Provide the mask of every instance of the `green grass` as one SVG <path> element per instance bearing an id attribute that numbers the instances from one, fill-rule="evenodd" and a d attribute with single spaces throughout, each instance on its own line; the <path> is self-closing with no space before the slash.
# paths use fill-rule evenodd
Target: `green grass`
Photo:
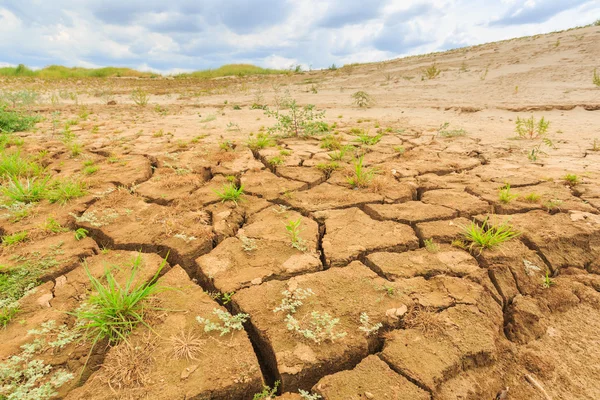
<path id="1" fill-rule="evenodd" d="M 154 294 L 161 290 L 156 284 L 158 276 L 166 263 L 166 259 L 162 262 L 158 270 L 152 279 L 146 283 L 134 284 L 142 262 L 141 253 L 131 262 L 131 271 L 124 285 L 119 284 L 112 272 L 123 268 L 117 265 L 111 269 L 106 269 L 102 278 L 98 279 L 92 275 L 88 267 L 84 265 L 85 271 L 90 281 L 93 293 L 87 300 L 87 306 L 75 312 L 76 318 L 84 323 L 82 327 L 93 341 L 94 345 L 100 340 L 106 339 L 111 345 L 126 340 L 127 336 L 138 324 L 142 324 L 150 328 L 144 320 L 146 309 L 153 309 L 147 305 L 147 300 Z"/>
<path id="2" fill-rule="evenodd" d="M 382 134 L 378 134 L 374 136 L 370 136 L 369 134 L 365 132 L 361 132 L 354 141 L 359 143 L 363 145 L 374 145 L 378 143 L 381 139 L 383 135 Z"/>
<path id="3" fill-rule="evenodd" d="M 347 181 L 352 187 L 357 188 L 363 188 L 368 186 L 372 179 L 375 174 L 375 170 L 371 168 L 370 169 L 363 167 L 363 155 L 354 161 L 354 175 L 347 179 Z"/>
<path id="4" fill-rule="evenodd" d="M 28 238 L 28 232 L 26 231 L 21 231 L 23 232 L 18 232 L 11 235 L 8 235 L 2 236 L 2 244 L 5 246 L 9 246 L 26 241 Z"/>
<path id="5" fill-rule="evenodd" d="M 248 138 L 247 146 L 252 150 L 257 150 L 267 148 L 275 145 L 275 141 L 271 138 L 269 134 L 259 133 L 254 137 Z"/>
<path id="6" fill-rule="evenodd" d="M 498 246 L 507 241 L 520 236 L 520 233 L 514 230 L 511 225 L 506 222 L 496 225 L 490 225 L 487 216 L 480 226 L 472 220 L 470 225 L 463 228 L 463 235 L 465 240 L 469 243 L 467 247 L 470 250 L 478 249 L 480 254 L 485 249 L 490 249 Z"/>
<path id="7" fill-rule="evenodd" d="M 47 188 L 48 178 L 37 179 L 36 177 L 24 179 L 20 179 L 11 175 L 8 183 L 2 190 L 3 195 L 9 199 L 12 202 L 31 203 L 40 201 L 44 198 L 47 192 Z"/>
<path id="8" fill-rule="evenodd" d="M 0 151 L 0 178 L 4 178 L 9 176 L 22 177 L 34 177 L 42 174 L 44 170 L 42 166 L 35 162 L 21 156 L 19 152 Z"/>
<path id="9" fill-rule="evenodd" d="M 73 180 L 67 180 L 58 180 L 53 182 L 46 194 L 46 198 L 52 203 L 66 204 L 70 200 L 81 197 L 87 194 L 87 191 L 85 183 Z"/>
<path id="10" fill-rule="evenodd" d="M 290 73 L 286 70 L 268 69 L 249 64 L 227 64 L 215 69 L 200 70 L 188 73 L 184 73 L 176 75 L 175 78 L 202 78 L 206 79 L 229 76 L 238 76 L 261 75 L 284 74 Z"/>
<path id="11" fill-rule="evenodd" d="M 214 191 L 221 200 L 223 202 L 227 201 L 231 201 L 237 205 L 242 199 L 243 194 L 244 196 L 243 186 L 237 187 L 232 183 L 223 186 L 222 191 L 214 190 Z"/>
<path id="12" fill-rule="evenodd" d="M 507 204 L 518 197 L 518 195 L 510 193 L 510 184 L 506 184 L 506 186 L 501 189 L 499 193 L 499 201 L 505 204 Z"/>
<path id="13" fill-rule="evenodd" d="M 524 198 L 525 201 L 531 203 L 535 203 L 539 201 L 540 199 L 540 195 L 536 193 L 532 192 L 532 193 L 527 194 Z"/>
<path id="14" fill-rule="evenodd" d="M 8 109 L 6 105 L 0 104 L 0 133 L 9 133 L 26 131 L 32 128 L 35 124 L 41 120 L 41 117 L 25 113 L 20 111 Z"/>
<path id="15" fill-rule="evenodd" d="M 577 175 L 573 174 L 566 174 L 563 178 L 566 183 L 570 186 L 572 187 L 578 185 L 580 182 L 579 178 Z"/>
<path id="16" fill-rule="evenodd" d="M 65 66 L 53 65 L 37 70 L 33 70 L 22 64 L 16 67 L 6 67 L 0 68 L 0 76 L 15 77 L 32 77 L 49 79 L 66 78 L 93 78 L 120 77 L 150 77 L 155 76 L 158 74 L 147 72 L 141 72 L 133 69 L 120 67 L 108 67 L 93 69 L 77 67 L 70 68 Z"/>

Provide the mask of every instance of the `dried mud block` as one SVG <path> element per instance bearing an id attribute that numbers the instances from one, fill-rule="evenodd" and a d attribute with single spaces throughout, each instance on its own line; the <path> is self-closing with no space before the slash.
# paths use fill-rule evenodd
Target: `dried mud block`
<path id="1" fill-rule="evenodd" d="M 0 358 L 19 353 L 22 345 L 33 342 L 37 336 L 30 333 L 32 329 L 40 330 L 44 324 L 52 323 L 57 328 L 64 324 L 71 332 L 76 332 L 76 319 L 68 312 L 74 312 L 90 294 L 92 287 L 88 273 L 106 285 L 105 274 L 108 269 L 118 283 L 123 288 L 129 280 L 135 265 L 136 274 L 132 284 L 136 286 L 149 281 L 156 275 L 164 261 L 158 256 L 153 254 L 142 254 L 131 252 L 111 251 L 107 254 L 93 256 L 86 259 L 86 269 L 82 266 L 56 278 L 54 282 L 47 282 L 20 300 L 20 311 L 17 317 L 19 322 L 10 323 L 5 329 L 0 331 Z M 54 370 L 64 369 L 75 377 L 60 388 L 58 397 L 63 398 L 67 391 L 85 381 L 103 358 L 107 349 L 106 342 L 100 342 L 92 348 L 92 340 L 75 340 L 62 347 L 46 351 L 36 357 L 41 359 Z M 43 335 L 46 341 L 56 340 L 57 329 L 54 334 Z M 169 265 L 165 264 L 162 271 L 168 271 Z"/>
<path id="2" fill-rule="evenodd" d="M 454 240 L 462 238 L 462 234 L 464 230 L 464 227 L 469 226 L 470 220 L 460 217 L 455 219 L 449 220 L 437 221 L 418 223 L 414 229 L 421 240 L 427 240 L 431 239 L 435 243 L 452 243 Z"/>
<path id="3" fill-rule="evenodd" d="M 492 364 L 497 357 L 496 352 L 496 341 L 500 339 L 498 332 L 501 326 L 497 325 L 484 314 L 478 311 L 476 306 L 470 305 L 459 305 L 440 312 L 433 323 L 438 327 L 429 327 L 429 334 L 417 329 L 396 330 L 388 334 L 381 356 L 393 369 L 430 391 L 434 392 L 445 381 L 457 375 L 463 370 Z"/>
<path id="4" fill-rule="evenodd" d="M 272 200 L 287 192 L 291 192 L 308 188 L 307 183 L 282 178 L 266 170 L 259 171 L 247 171 L 241 178 L 241 183 L 244 188 L 244 191 L 250 194 L 259 196 L 268 200 Z"/>
<path id="5" fill-rule="evenodd" d="M 214 174 L 231 175 L 238 175 L 247 171 L 264 169 L 264 165 L 259 161 L 255 159 L 252 153 L 249 149 L 237 150 L 236 151 L 230 152 L 219 152 L 210 157 L 211 164 L 211 170 Z"/>
<path id="6" fill-rule="evenodd" d="M 490 271 L 490 276 L 496 281 L 496 285 L 499 289 L 506 305 L 513 297 L 519 294 L 528 295 L 534 295 L 538 293 L 542 290 L 542 280 L 545 276 L 547 268 L 543 260 L 539 257 L 535 251 L 529 249 L 519 240 L 510 240 L 495 248 L 482 251 L 477 257 L 482 266 Z"/>
<path id="7" fill-rule="evenodd" d="M 460 173 L 453 173 L 446 175 L 442 175 L 442 176 L 431 173 L 418 176 L 415 178 L 419 193 L 429 191 L 447 189 L 462 192 L 466 186 L 473 183 L 473 180 L 478 180 L 472 176 Z"/>
<path id="8" fill-rule="evenodd" d="M 146 203 L 142 198 L 132 195 L 125 191 L 116 191 L 95 203 L 77 218 L 77 225 L 89 230 L 100 244 L 119 249 L 130 250 L 139 250 L 145 252 L 157 252 L 164 256 L 168 253 L 171 259 L 187 268 L 193 267 L 194 259 L 212 249 L 214 236 L 212 228 L 209 224 L 210 216 L 204 211 L 187 211 L 172 207 Z"/>
<path id="9" fill-rule="evenodd" d="M 316 217 L 325 220 L 325 235 L 322 242 L 326 263 L 330 266 L 342 266 L 366 253 L 376 251 L 403 251 L 418 248 L 418 239 L 410 226 L 390 221 L 377 221 L 372 219 L 358 208 L 350 208 L 342 210 L 333 210 L 316 213 Z"/>
<path id="10" fill-rule="evenodd" d="M 164 205 L 169 203 L 176 199 L 183 198 L 188 196 L 206 181 L 210 180 L 210 173 L 205 176 L 194 174 L 187 170 L 181 171 L 173 168 L 165 167 L 156 169 L 152 178 L 140 184 L 135 187 L 135 192 L 140 195 L 151 200 L 153 202 Z"/>
<path id="11" fill-rule="evenodd" d="M 385 202 L 390 203 L 405 202 L 413 200 L 416 196 L 416 186 L 411 182 L 405 181 L 399 182 L 394 176 L 392 172 L 381 173 L 379 168 L 375 167 L 379 173 L 374 176 L 367 188 L 361 190 L 371 192 L 383 196 Z M 354 167 L 348 164 L 345 170 L 334 171 L 328 181 L 328 183 L 344 187 L 354 191 L 360 189 L 353 189 L 347 180 L 354 175 Z"/>
<path id="12" fill-rule="evenodd" d="M 481 270 L 477 262 L 468 252 L 445 245 L 441 245 L 434 253 L 424 248 L 401 253 L 383 252 L 377 252 L 368 255 L 365 260 L 366 264 L 377 273 L 387 279 L 392 281 L 420 276 L 428 278 L 442 274 L 451 276 L 462 277 L 479 273 Z"/>
<path id="13" fill-rule="evenodd" d="M 198 270 L 207 285 L 223 293 L 237 291 L 243 288 L 259 284 L 263 282 L 275 279 L 285 279 L 299 274 L 318 271 L 323 268 L 321 262 L 316 253 L 306 253 L 291 247 L 290 244 L 278 241 L 258 239 L 242 240 L 233 237 L 226 239 L 208 254 L 202 256 L 196 259 Z"/>
<path id="14" fill-rule="evenodd" d="M 232 204 L 220 203 L 215 203 L 205 208 L 206 211 L 210 213 L 214 232 L 215 234 L 215 239 L 216 243 L 222 242 L 225 238 L 234 236 L 238 232 L 239 227 L 243 225 L 245 218 L 245 211 L 242 207 L 238 207 Z"/>
<path id="15" fill-rule="evenodd" d="M 277 167 L 277 174 L 282 177 L 288 179 L 294 180 L 307 183 L 309 189 L 319 184 L 323 183 L 326 179 L 325 175 L 322 172 L 315 168 L 304 167 L 298 166 L 284 166 L 282 167 Z"/>
<path id="16" fill-rule="evenodd" d="M 286 198 L 286 202 L 295 208 L 311 212 L 340 208 L 345 208 L 358 206 L 369 203 L 382 203 L 384 199 L 383 196 L 364 190 L 354 190 L 327 183 L 323 183 L 311 189 L 304 191 L 292 193 L 290 197 Z"/>
<path id="17" fill-rule="evenodd" d="M 525 344 L 533 340 L 537 340 L 546 333 L 547 325 L 545 321 L 544 314 L 534 299 L 528 296 L 517 295 L 509 306 L 506 313 L 506 321 L 504 331 L 508 339 L 519 344 Z"/>
<path id="18" fill-rule="evenodd" d="M 445 220 L 455 218 L 458 214 L 455 210 L 442 206 L 428 204 L 418 201 L 410 201 L 400 204 L 369 204 L 364 207 L 366 213 L 376 220 L 391 220 L 407 224 L 413 224 L 438 220 Z"/>
<path id="19" fill-rule="evenodd" d="M 252 333 L 255 337 L 258 347 L 268 367 L 282 383 L 281 391 L 296 391 L 298 387 L 308 391 L 322 376 L 353 367 L 377 347 L 378 337 L 385 329 L 397 324 L 400 313 L 395 312 L 412 304 L 411 298 L 399 292 L 397 283 L 385 281 L 359 262 L 354 262 L 344 268 L 335 268 L 325 271 L 295 277 L 286 282 L 273 281 L 238 291 L 232 298 L 235 308 L 251 315 Z M 332 319 L 340 318 L 332 333 L 346 335 L 332 341 L 324 339 L 318 343 L 287 327 L 286 317 L 287 311 L 274 312 L 282 303 L 285 289 L 297 294 L 299 289 L 311 289 L 314 294 L 301 300 L 303 304 L 297 307 L 295 313 L 289 312 L 299 323 L 301 329 L 311 329 L 312 312 L 328 313 Z M 360 313 L 367 313 L 371 326 L 381 322 L 384 327 L 368 336 L 360 329 Z M 386 318 L 386 312 L 393 316 Z"/>
<path id="20" fill-rule="evenodd" d="M 259 365 L 249 339 L 244 330 L 221 336 L 214 332 L 206 332 L 198 322 L 196 316 L 218 321 L 217 316 L 212 312 L 216 309 L 225 311 L 198 286 L 190 281 L 184 270 L 177 266 L 158 280 L 158 285 L 169 289 L 156 295 L 162 308 L 179 311 L 158 315 L 151 323 L 153 332 L 141 326 L 129 336 L 128 343 L 121 343 L 109 351 L 100 369 L 81 387 L 71 392 L 66 398 L 70 400 L 79 399 L 106 399 L 135 397 L 181 399 L 197 398 L 224 399 L 247 399 L 262 389 L 262 379 Z M 182 342 L 187 344 L 187 358 L 183 352 Z"/>
<path id="21" fill-rule="evenodd" d="M 464 191 L 452 190 L 432 190 L 426 192 L 422 195 L 421 200 L 424 203 L 444 206 L 458 211 L 458 216 L 463 217 L 468 217 L 479 214 L 490 212 L 491 208 L 488 203 Z"/>
<path id="22" fill-rule="evenodd" d="M 550 182 L 545 182 L 534 186 L 518 187 L 511 187 L 509 194 L 515 197 L 507 203 L 502 202 L 499 198 L 500 192 L 505 186 L 505 184 L 500 183 L 482 183 L 475 186 L 469 186 L 466 191 L 478 196 L 492 204 L 495 213 L 502 214 L 507 214 L 524 213 L 530 211 L 542 209 L 549 210 L 553 212 L 581 211 L 595 213 L 599 212 L 595 208 L 587 204 L 571 194 L 570 188 L 562 183 Z M 537 195 L 537 199 L 531 201 L 526 198 L 532 194 Z"/>
<path id="23" fill-rule="evenodd" d="M 291 246 L 291 236 L 285 226 L 291 221 L 300 221 L 299 232 L 299 236 L 304 247 L 310 252 L 316 252 L 317 248 L 319 233 L 318 224 L 310 218 L 304 217 L 298 212 L 291 210 L 284 206 L 272 206 L 261 211 L 249 217 L 246 224 L 240 229 L 239 236 L 245 236 L 251 238 L 256 238 L 283 242 Z"/>
<path id="24" fill-rule="evenodd" d="M 44 281 L 57 276 L 63 274 L 76 267 L 80 261 L 99 252 L 99 248 L 95 241 L 88 237 L 81 240 L 76 240 L 72 232 L 65 232 L 30 242 L 26 241 L 13 245 L 0 247 L 0 271 L 7 271 L 22 268 L 29 270 L 40 270 L 39 279 Z"/>
<path id="25" fill-rule="evenodd" d="M 274 158 L 278 158 L 281 162 L 281 166 L 286 167 L 297 166 L 301 166 L 303 159 L 310 158 L 310 154 L 305 152 L 288 150 L 289 154 L 285 156 L 281 154 L 281 150 L 274 148 L 268 148 L 257 151 L 260 159 L 264 165 L 272 165 L 271 160 Z M 279 165 L 274 165 L 273 167 L 277 168 L 277 172 L 280 167 Z"/>
<path id="26" fill-rule="evenodd" d="M 445 175 L 454 172 L 459 172 L 472 169 L 480 165 L 481 161 L 477 158 L 461 154 L 447 154 L 443 152 L 433 152 L 421 149 L 414 149 L 404 153 L 401 160 L 401 168 L 416 171 L 417 175 L 421 175 L 431 173 L 438 175 Z"/>
<path id="27" fill-rule="evenodd" d="M 215 175 L 211 180 L 206 182 L 197 189 L 188 195 L 174 200 L 174 205 L 180 206 L 186 209 L 193 210 L 199 210 L 209 205 L 217 203 L 222 201 L 217 192 L 221 193 L 229 186 L 233 183 L 222 175 Z M 242 196 L 243 199 L 246 196 Z"/>
<path id="28" fill-rule="evenodd" d="M 541 169 L 532 173 L 533 166 L 529 165 L 525 172 L 521 164 L 510 164 L 503 160 L 500 162 L 495 162 L 492 160 L 489 164 L 483 165 L 473 170 L 472 173 L 485 181 L 490 181 L 502 186 L 510 184 L 511 188 L 536 185 L 542 183 L 542 179 L 538 178 L 535 173 L 539 171 L 539 176 L 543 176 L 545 172 Z"/>
<path id="29" fill-rule="evenodd" d="M 571 267 L 586 269 L 600 257 L 600 216 L 582 212 L 559 213 L 554 215 L 541 211 L 534 211 L 523 214 L 513 215 L 509 221 L 516 230 L 522 232 L 521 238 L 527 246 L 541 253 L 554 271 L 564 268 Z M 495 223 L 504 220 L 500 216 L 491 217 L 490 221 Z"/>
<path id="30" fill-rule="evenodd" d="M 404 377 L 392 371 L 388 365 L 375 355 L 371 355 L 362 360 L 355 368 L 349 371 L 343 371 L 322 378 L 313 388 L 314 392 L 329 400 L 350 400 L 373 399 L 416 400 L 431 400 L 430 394 L 409 381 Z"/>

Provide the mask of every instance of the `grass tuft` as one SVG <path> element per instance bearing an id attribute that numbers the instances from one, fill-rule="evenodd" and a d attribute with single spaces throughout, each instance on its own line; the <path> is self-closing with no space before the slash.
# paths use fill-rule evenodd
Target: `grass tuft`
<path id="1" fill-rule="evenodd" d="M 507 241 L 520 236 L 520 233 L 514 230 L 511 225 L 506 222 L 504 222 L 498 225 L 490 225 L 487 216 L 480 226 L 472 220 L 469 226 L 464 227 L 463 235 L 465 240 L 470 243 L 467 247 L 470 251 L 478 249 L 480 254 L 485 249 L 490 249 L 498 246 Z"/>

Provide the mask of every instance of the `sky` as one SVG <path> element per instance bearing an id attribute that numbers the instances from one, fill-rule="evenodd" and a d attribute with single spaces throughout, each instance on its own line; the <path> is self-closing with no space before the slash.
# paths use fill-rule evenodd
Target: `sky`
<path id="1" fill-rule="evenodd" d="M 285 69 L 295 65 L 316 69 L 356 62 L 371 62 L 559 30 L 589 24 L 600 18 L 600 0 L 242 0 L 0 0 L 0 66 L 23 64 L 37 68 L 53 64 L 87 67 L 124 66 L 146 71 L 170 73 L 212 68 L 231 63 L 250 63 L 264 67 Z"/>

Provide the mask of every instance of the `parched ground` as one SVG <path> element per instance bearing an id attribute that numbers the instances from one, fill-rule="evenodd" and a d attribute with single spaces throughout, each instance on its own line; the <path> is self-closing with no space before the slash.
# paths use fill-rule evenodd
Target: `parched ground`
<path id="1" fill-rule="evenodd" d="M 28 206 L 25 214 L 13 207 L 0 208 L 0 235 L 5 236 L 27 231 L 27 241 L 0 247 L 1 274 L 37 266 L 37 287 L 20 300 L 17 313 L 0 332 L 0 358 L 5 362 L 40 335 L 30 331 L 54 320 L 46 334 L 55 337 L 60 326 L 75 327 L 73 313 L 93 290 L 86 272 L 101 279 L 106 266 L 117 266 L 117 279 L 124 283 L 133 264 L 141 266 L 135 280 L 147 283 L 160 270 L 153 310 L 127 341 L 111 346 L 80 340 L 41 352 L 40 357 L 54 370 L 70 371 L 74 377 L 58 389 L 61 399 L 249 399 L 278 380 L 281 399 L 300 399 L 299 388 L 327 399 L 495 399 L 594 399 L 600 397 L 600 89 L 591 82 L 594 68 L 600 68 L 600 27 L 591 27 L 392 61 L 290 75 L 205 80 L 123 79 L 45 81 L 29 78 L 0 80 L 1 90 L 35 89 L 42 97 L 30 110 L 46 118 L 31 131 L 15 133 L 24 143 L 13 143 L 5 150 L 36 158 L 54 178 L 86 181 L 88 194 L 60 205 L 46 200 Z M 276 123 L 258 105 L 275 109 L 285 97 L 324 111 L 328 131 L 308 138 L 273 136 L 273 143 L 261 149 L 247 146 Z M 490 250 L 461 248 L 464 230 L 469 223 L 510 224 L 521 235 Z M 335 336 L 316 341 L 290 329 L 285 311 L 276 311 L 286 293 L 296 296 L 311 290 L 290 315 L 306 330 L 315 316 L 329 315 Z M 223 335 L 205 331 L 195 317 L 216 319 L 215 310 L 249 314 L 243 330 Z M 515 132 L 516 119 L 550 120 L 545 143 L 542 138 L 522 139 Z M 364 167 L 375 174 L 364 188 L 350 185 L 357 153 L 363 155 Z M 216 192 L 231 184 L 245 192 L 240 202 L 222 202 Z M 136 106 L 128 94 L 139 87 L 151 94 L 147 107 Z M 299 220 L 301 244 L 293 248 L 286 223 Z M 180 357 L 174 350 L 181 341 L 198 347 L 191 358 Z M 351 96 L 358 91 L 366 91 L 372 100 L 368 107 L 358 107 Z M 431 80 L 422 74 L 434 64 L 441 72 Z M 332 165 L 339 146 L 354 146 Z M 78 241 L 72 231 L 83 227 L 90 234 Z M 49 218 L 66 229 L 48 229 Z M 65 142 L 65 123 L 75 138 Z M 74 154 L 71 143 L 81 143 L 81 152 Z M 374 138 L 371 143 L 360 142 L 360 134 Z"/>

